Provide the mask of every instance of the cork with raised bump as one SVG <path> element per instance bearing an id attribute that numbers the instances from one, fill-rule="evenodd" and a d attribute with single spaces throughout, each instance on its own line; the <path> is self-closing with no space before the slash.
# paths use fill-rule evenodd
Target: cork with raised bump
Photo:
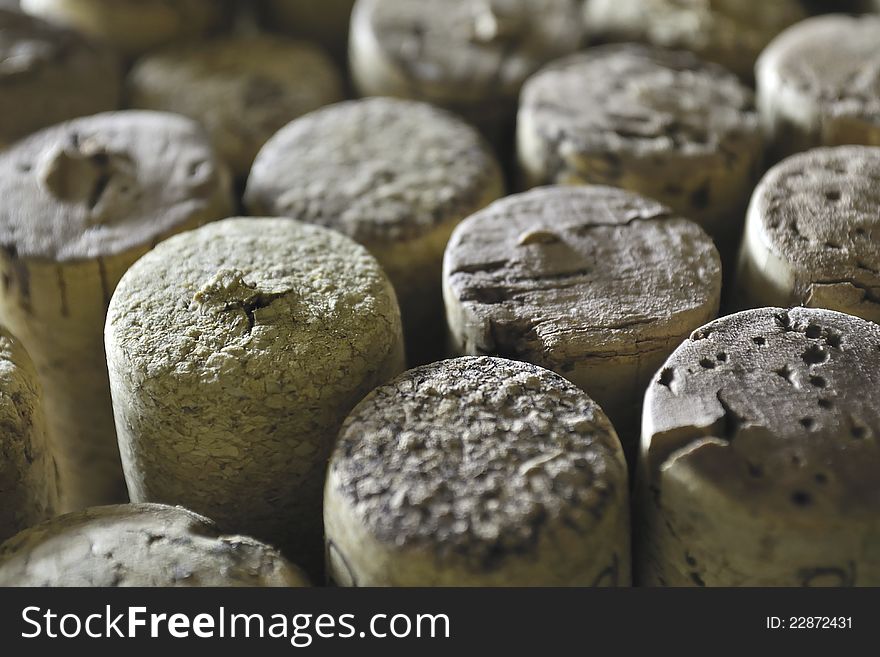
<path id="1" fill-rule="evenodd" d="M 233 207 L 228 175 L 217 159 L 206 135 L 196 123 L 177 115 L 149 112 L 117 112 L 78 119 L 49 128 L 20 141 L 0 155 L 0 319 L 23 343 L 35 364 L 44 392 L 46 417 L 60 472 L 63 511 L 126 500 L 113 422 L 102 335 L 107 305 L 117 281 L 136 259 L 166 236 L 228 215 Z"/>
<path id="2" fill-rule="evenodd" d="M 489 357 L 466 357 L 415 368 L 374 391 L 353 410 L 344 424 L 331 460 L 325 494 L 325 515 L 328 573 L 339 586 L 627 586 L 630 581 L 629 510 L 626 466 L 617 436 L 604 414 L 586 394 L 557 375 L 533 365 Z"/>
<path id="3" fill-rule="evenodd" d="M 880 327 L 873 323 L 830 310 L 765 308 L 728 316 L 699 329 L 667 360 L 645 397 L 638 494 L 640 544 L 637 559 L 641 583 L 652 586 L 877 586 L 880 582 L 880 501 L 876 474 L 880 469 Z"/>

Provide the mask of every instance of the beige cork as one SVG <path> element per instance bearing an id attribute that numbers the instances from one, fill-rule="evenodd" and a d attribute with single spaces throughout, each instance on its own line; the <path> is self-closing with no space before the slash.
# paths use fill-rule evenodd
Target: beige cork
<path id="1" fill-rule="evenodd" d="M 880 329 L 876 324 L 829 310 L 762 308 L 726 317 L 701 328 L 670 357 L 649 389 L 645 401 L 638 498 L 640 543 L 637 560 L 641 584 L 680 586 L 877 586 L 880 582 L 880 499 L 876 476 L 880 468 Z"/>
<path id="2" fill-rule="evenodd" d="M 213 518 L 223 528 L 269 541 L 312 572 L 321 563 L 321 495 L 327 460 L 342 419 L 366 393 L 403 370 L 403 347 L 399 312 L 393 290 L 375 259 L 363 248 L 335 231 L 288 219 L 233 218 L 169 239 L 138 261 L 122 279 L 109 308 L 106 330 L 107 358 L 122 460 L 132 501 L 180 504 Z"/>
<path id="3" fill-rule="evenodd" d="M 627 586 L 630 581 L 629 512 L 627 470 L 617 436 L 601 410 L 587 395 L 559 376 L 533 365 L 489 357 L 465 357 L 412 369 L 374 392 L 358 405 L 345 422 L 331 461 L 325 495 L 325 518 L 329 577 L 345 586 Z"/>
<path id="4" fill-rule="evenodd" d="M 305 575 L 274 549 L 251 538 L 222 534 L 212 521 L 184 509 L 154 504 L 133 504 L 98 507 L 58 517 L 19 534 L 0 546 L 0 586 L 27 587 L 300 587 L 309 585 Z"/>
<path id="5" fill-rule="evenodd" d="M 78 119 L 41 131 L 0 153 L 0 319 L 24 344 L 36 366 L 44 389 L 46 417 L 61 476 L 62 509 L 69 510 L 126 500 L 114 430 L 102 337 L 107 304 L 119 278 L 137 258 L 166 236 L 230 214 L 232 203 L 228 174 L 218 162 L 205 134 L 194 122 L 175 115 L 150 112 L 119 112 Z"/>

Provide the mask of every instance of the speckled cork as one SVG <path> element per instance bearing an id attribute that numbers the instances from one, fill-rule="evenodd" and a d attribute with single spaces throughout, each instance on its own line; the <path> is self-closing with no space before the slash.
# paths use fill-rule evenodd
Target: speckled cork
<path id="1" fill-rule="evenodd" d="M 22 341 L 36 366 L 44 391 L 46 417 L 62 481 L 62 510 L 72 510 L 126 500 L 113 423 L 102 336 L 107 303 L 119 278 L 137 258 L 166 236 L 230 214 L 232 203 L 228 173 L 218 161 L 206 135 L 196 123 L 176 115 L 151 112 L 117 112 L 78 119 L 46 129 L 20 141 L 0 155 L 0 320 Z"/>
<path id="2" fill-rule="evenodd" d="M 543 187 L 504 199 L 464 221 L 454 233 L 446 252 L 444 266 L 444 295 L 453 351 L 462 354 L 495 354 L 528 361 L 557 372 L 587 391 L 611 418 L 628 454 L 635 454 L 638 437 L 638 419 L 643 393 L 656 369 L 693 330 L 717 316 L 721 286 L 721 267 L 717 251 L 703 229 L 656 202 L 613 187 Z"/>
<path id="3" fill-rule="evenodd" d="M 373 392 L 356 407 L 343 426 L 331 461 L 325 495 L 325 518 L 329 575 L 338 585 L 357 586 L 626 586 L 630 580 L 628 487 L 626 466 L 615 432 L 598 406 L 583 392 L 559 376 L 535 366 L 497 358 L 469 357 L 435 363 L 411 370 Z"/>
<path id="4" fill-rule="evenodd" d="M 220 154 L 239 178 L 246 178 L 256 154 L 269 138 L 290 121 L 323 106 L 343 99 L 341 74 L 329 56 L 312 44 L 265 35 L 245 35 L 218 39 L 193 44 L 175 45 L 147 55 L 137 63 L 127 78 L 128 101 L 131 107 L 176 112 L 200 121 L 209 132 Z"/>
<path id="5" fill-rule="evenodd" d="M 29 587 L 294 587 L 309 586 L 305 575 L 274 549 L 251 538 L 222 534 L 212 521 L 184 509 L 154 504 L 134 504 L 93 508 L 58 517 L 19 534 L 0 546 L 0 586 Z"/>
<path id="6" fill-rule="evenodd" d="M 808 19 L 788 29 L 776 38 L 763 53 L 756 66 L 758 104 L 765 130 L 772 139 L 774 155 L 779 158 L 817 146 L 831 146 L 847 144 L 880 145 L 880 47 L 880 16 L 868 15 L 856 17 L 841 15 L 828 15 Z"/>
<path id="7" fill-rule="evenodd" d="M 738 248 L 744 210 L 762 160 L 763 142 L 752 93 L 732 74 L 716 65 L 703 62 L 691 54 L 632 44 L 599 46 L 548 65 L 527 82 L 521 95 L 517 137 L 518 159 L 524 182 L 529 186 L 544 184 L 606 184 L 620 187 L 657 199 L 684 216 L 701 224 L 714 239 L 724 256 Z"/>
<path id="8" fill-rule="evenodd" d="M 649 389 L 645 400 L 639 498 L 642 543 L 637 560 L 642 584 L 678 586 L 877 586 L 880 581 L 880 501 L 876 476 L 880 468 L 880 327 L 862 319 L 828 310 L 763 308 L 725 317 L 696 331 L 668 360 Z"/>
<path id="9" fill-rule="evenodd" d="M 41 390 L 33 364 L 21 344 L 5 330 L 0 327 L 0 442 L 0 542 L 20 531 L 52 516 L 56 511 L 58 499 L 56 467 L 46 431 L 42 407 Z"/>
<path id="10" fill-rule="evenodd" d="M 133 57 L 172 41 L 200 38 L 224 25 L 230 18 L 232 3 L 228 0 L 21 0 L 20 5 L 25 12 L 74 29 L 99 41 L 105 42 L 125 56 Z"/>
<path id="11" fill-rule="evenodd" d="M 828 308 L 880 323 L 880 165 L 880 147 L 842 146 L 816 149 L 789 158 L 770 170 L 756 190 L 748 213 L 746 235 L 741 254 L 735 294 L 739 307 L 782 306 L 808 306 Z"/>
<path id="12" fill-rule="evenodd" d="M 515 113 L 517 95 L 524 80 L 546 62 L 577 50 L 582 40 L 583 30 L 578 3 L 565 0 L 358 0 L 353 13 L 350 41 L 350 63 L 355 84 L 362 95 L 395 96 L 427 101 L 457 112 L 484 128 L 510 121 Z"/>
<path id="13" fill-rule="evenodd" d="M 337 56 L 343 57 L 347 51 L 350 17 L 355 0 L 324 0 L 320 2 L 297 0 L 257 0 L 256 4 L 261 15 L 263 24 L 267 29 L 285 32 L 297 37 L 319 42 Z"/>
<path id="14" fill-rule="evenodd" d="M 91 43 L 72 31 L 56 27 L 3 6 L 0 10 L 0 141 L 0 149 L 33 132 L 68 119 L 114 109 L 119 105 L 121 74 L 120 64 L 113 53 L 105 48 Z"/>
<path id="15" fill-rule="evenodd" d="M 245 194 L 245 203 L 250 214 L 286 216 L 336 229 L 367 247 L 382 265 L 394 285 L 400 301 L 411 363 L 418 364 L 443 354 L 444 346 L 441 276 L 443 251 L 454 227 L 467 216 L 503 195 L 503 179 L 494 155 L 475 130 L 451 114 L 422 103 L 384 98 L 373 98 L 338 104 L 294 121 L 270 140 L 260 153 L 254 165 Z"/>
<path id="16" fill-rule="evenodd" d="M 300 564 L 313 571 L 321 560 L 321 495 L 327 461 L 338 429 L 348 412 L 368 391 L 403 371 L 403 347 L 399 311 L 391 285 L 372 255 L 338 232 L 288 219 L 232 218 L 169 239 L 136 263 L 122 279 L 108 310 L 106 345 L 115 416 L 126 479 L 133 502 L 177 503 L 213 518 L 223 529 L 251 535 L 276 545 Z"/>
<path id="17" fill-rule="evenodd" d="M 682 2 L 678 0 L 585 0 L 584 9 L 587 33 L 590 39 L 613 41 L 640 41 L 663 47 L 692 51 L 705 60 L 721 64 L 745 80 L 751 80 L 756 59 L 767 44 L 784 29 L 807 16 L 804 8 L 799 0 L 703 0 Z"/>

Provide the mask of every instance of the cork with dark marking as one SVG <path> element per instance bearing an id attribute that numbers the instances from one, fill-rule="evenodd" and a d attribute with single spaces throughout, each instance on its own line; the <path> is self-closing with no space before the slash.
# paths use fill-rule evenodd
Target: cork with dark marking
<path id="1" fill-rule="evenodd" d="M 337 583 L 356 586 L 627 585 L 629 581 L 628 488 L 625 462 L 615 432 L 601 410 L 587 395 L 560 377 L 535 365 L 488 357 L 465 357 L 416 368 L 374 391 L 352 411 L 342 428 L 331 462 L 325 494 L 325 516 L 329 573 Z"/>
<path id="2" fill-rule="evenodd" d="M 701 61 L 692 54 L 632 44 L 600 46 L 549 64 L 527 82 L 521 95 L 517 137 L 518 159 L 524 181 L 531 186 L 542 184 L 610 184 L 657 199 L 684 216 L 701 224 L 715 239 L 723 254 L 737 249 L 744 208 L 762 159 L 763 143 L 752 93 L 731 73 L 718 66 Z"/>
<path id="3" fill-rule="evenodd" d="M 363 248 L 337 232 L 289 219 L 233 218 L 168 239 L 136 263 L 121 280 L 108 311 L 106 345 L 115 416 L 126 479 L 133 501 L 180 504 L 213 518 L 225 529 L 248 534 L 277 546 L 312 572 L 321 560 L 321 495 L 327 460 L 342 419 L 363 396 L 404 369 L 399 309 L 392 288 L 375 259 Z"/>
<path id="4" fill-rule="evenodd" d="M 817 146 L 856 144 L 880 146 L 880 48 L 880 16 L 868 15 L 859 16 L 827 15 L 805 20 L 786 30 L 771 43 L 759 59 L 756 69 L 759 108 L 765 129 L 772 138 L 774 155 L 779 158 Z"/>
<path id="5" fill-rule="evenodd" d="M 463 219 L 503 195 L 503 182 L 500 168 L 490 149 L 475 130 L 459 118 L 423 103 L 385 98 L 373 98 L 337 104 L 294 121 L 270 140 L 255 161 L 244 198 L 250 214 L 290 217 L 336 229 L 367 247 L 377 258 L 394 285 L 400 302 L 411 358 L 443 353 L 441 276 L 443 252 L 453 228 Z"/>
<path id="6" fill-rule="evenodd" d="M 167 236 L 228 215 L 233 210 L 229 177 L 199 125 L 178 115 L 149 112 L 117 112 L 78 119 L 44 130 L 24 139 L 0 155 L 0 318 L 21 340 L 34 361 L 43 386 L 48 430 L 54 442 L 62 483 L 62 509 L 73 510 L 126 499 L 113 422 L 102 337 L 106 308 L 118 279 L 137 258 Z"/>
<path id="7" fill-rule="evenodd" d="M 828 308 L 880 323 L 880 147 L 843 146 L 834 148 L 821 148 L 790 157 L 769 171 L 756 190 L 748 213 L 746 237 L 741 253 L 736 293 L 741 307 L 801 305 Z"/>
<path id="8" fill-rule="evenodd" d="M 115 109 L 120 105 L 121 67 L 113 53 L 107 49 L 91 43 L 75 32 L 57 27 L 8 8 L 0 7 L 0 138 L 0 149 L 35 131 L 72 118 Z"/>
<path id="9" fill-rule="evenodd" d="M 20 531 L 52 516 L 56 511 L 58 499 L 56 468 L 45 426 L 42 406 L 41 389 L 34 366 L 21 344 L 5 330 L 0 327 L 0 542 Z"/>
<path id="10" fill-rule="evenodd" d="M 650 585 L 759 586 L 879 585 L 880 581 L 880 495 L 875 474 L 880 470 L 880 326 L 858 318 L 829 310 L 765 308 L 728 316 L 701 328 L 670 357 L 648 391 L 645 402 L 639 495 L 642 543 L 637 560 L 642 583 Z"/>
<path id="11" fill-rule="evenodd" d="M 274 549 L 251 538 L 223 534 L 212 521 L 182 508 L 151 504 L 133 504 L 94 508 L 58 517 L 21 533 L 0 546 L 0 586 L 31 587 L 300 587 L 309 585 L 305 575 Z"/>
<path id="12" fill-rule="evenodd" d="M 455 231 L 445 254 L 444 293 L 453 349 L 460 354 L 495 354 L 532 362 L 563 375 L 588 392 L 611 417 L 628 453 L 634 454 L 638 438 L 638 418 L 643 392 L 654 372 L 691 331 L 716 317 L 720 300 L 721 268 L 718 253 L 706 233 L 693 222 L 680 218 L 658 202 L 611 187 L 544 187 L 499 201 L 463 222 Z"/>

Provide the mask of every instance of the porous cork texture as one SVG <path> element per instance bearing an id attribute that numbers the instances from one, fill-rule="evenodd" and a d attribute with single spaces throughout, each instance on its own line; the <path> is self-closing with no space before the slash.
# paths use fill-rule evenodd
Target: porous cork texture
<path id="1" fill-rule="evenodd" d="M 880 323 L 880 165 L 880 147 L 842 146 L 816 149 L 790 157 L 769 171 L 756 190 L 747 217 L 746 238 L 742 248 L 736 287 L 737 304 L 741 307 L 782 306 L 787 307 L 799 305 L 828 308 Z"/>
<path id="2" fill-rule="evenodd" d="M 102 338 L 107 304 L 119 278 L 134 261 L 164 237 L 231 214 L 232 202 L 228 173 L 218 161 L 205 132 L 192 121 L 173 114 L 127 111 L 80 118 L 37 132 L 0 154 L 0 319 L 22 342 L 35 363 L 44 390 L 45 412 L 61 477 L 62 511 L 127 500 L 116 442 Z"/>
<path id="3" fill-rule="evenodd" d="M 222 534 L 212 521 L 182 508 L 151 504 L 134 504 L 92 508 L 53 519 L 21 533 L 0 546 L 0 586 L 23 587 L 300 587 L 309 585 L 305 576 L 276 550 L 251 538 Z"/>
<path id="4" fill-rule="evenodd" d="M 626 467 L 616 434 L 600 409 L 587 395 L 557 375 L 530 364 L 489 357 L 464 357 L 412 369 L 369 395 L 353 410 L 343 426 L 331 461 L 325 495 L 325 518 L 329 575 L 337 584 L 349 586 L 626 586 L 630 581 L 628 488 Z"/>
<path id="5" fill-rule="evenodd" d="M 764 308 L 722 318 L 696 331 L 668 360 L 647 392 L 643 420 L 638 503 L 641 541 L 637 559 L 641 584 L 680 586 L 877 586 L 880 581 L 880 502 L 876 474 L 880 469 L 880 327 L 862 319 L 828 310 Z"/>
<path id="6" fill-rule="evenodd" d="M 60 28 L 5 7 L 0 7 L 0 117 L 0 149 L 35 131 L 71 118 L 117 109 L 120 100 L 121 82 L 120 64 L 109 50 L 91 43 L 74 32 Z"/>
<path id="7" fill-rule="evenodd" d="M 638 420 L 643 392 L 654 372 L 691 331 L 716 317 L 720 301 L 721 269 L 719 255 L 706 233 L 693 222 L 680 218 L 660 203 L 619 189 L 598 186 L 541 188 L 503 199 L 464 221 L 455 231 L 446 251 L 443 278 L 445 302 L 453 352 L 472 355 L 493 354 L 528 361 L 559 373 L 587 391 L 611 418 L 629 456 L 635 454 L 638 437 Z"/>
<path id="8" fill-rule="evenodd" d="M 678 0 L 585 0 L 584 11 L 588 38 L 610 41 L 643 41 L 657 46 L 692 51 L 703 59 L 721 64 L 745 80 L 751 80 L 754 74 L 753 67 L 762 50 L 781 31 L 806 17 L 805 9 L 798 0 L 702 0 L 682 2 Z"/>
<path id="9" fill-rule="evenodd" d="M 266 35 L 246 35 L 211 40 L 194 44 L 175 45 L 147 55 L 136 64 L 127 77 L 128 103 L 131 107 L 176 112 L 197 120 L 205 126 L 223 159 L 229 163 L 237 177 L 245 179 L 259 150 L 267 140 L 290 121 L 323 106 L 343 99 L 341 75 L 328 55 L 312 44 Z"/>
<path id="10" fill-rule="evenodd" d="M 106 327 L 107 358 L 122 460 L 132 501 L 180 504 L 213 518 L 222 528 L 267 540 L 312 572 L 321 560 L 321 494 L 327 461 L 338 429 L 348 412 L 366 393 L 403 370 L 403 348 L 399 312 L 393 291 L 379 265 L 365 249 L 335 231 L 288 219 L 232 218 L 169 239 L 136 263 L 124 276 L 111 302 Z"/>
<path id="11" fill-rule="evenodd" d="M 777 37 L 762 54 L 756 66 L 757 96 L 762 123 L 772 141 L 774 157 L 779 158 L 817 146 L 856 144 L 880 146 L 880 47 L 880 16 L 868 15 L 859 16 L 827 15 L 809 19 L 792 26 Z"/>
<path id="12" fill-rule="evenodd" d="M 231 0 L 21 0 L 22 10 L 35 16 L 72 28 L 98 41 L 105 42 L 127 57 L 133 57 L 172 41 L 198 38 L 218 29 L 229 19 L 232 5 Z"/>
<path id="13" fill-rule="evenodd" d="M 502 196 L 504 187 L 499 164 L 478 133 L 457 117 L 423 103 L 385 98 L 373 98 L 337 104 L 294 121 L 271 139 L 257 157 L 245 192 L 245 203 L 250 214 L 290 217 L 338 230 L 367 247 L 379 261 L 393 283 L 401 305 L 411 360 L 443 352 L 441 276 L 443 252 L 452 230 L 461 220 Z"/>
<path id="14" fill-rule="evenodd" d="M 527 77 L 545 63 L 578 49 L 584 34 L 578 3 L 568 0 L 361 0 L 354 7 L 350 40 L 350 63 L 355 84 L 362 95 L 394 96 L 427 101 L 457 112 L 484 128 L 512 120 L 520 87 Z"/>
<path id="15" fill-rule="evenodd" d="M 600 46 L 549 64 L 526 83 L 521 96 L 517 134 L 518 161 L 524 181 L 529 186 L 544 184 L 607 184 L 637 192 L 656 199 L 705 227 L 725 256 L 738 247 L 744 209 L 762 161 L 763 141 L 752 92 L 726 69 L 701 61 L 692 54 L 632 44 Z"/>
<path id="16" fill-rule="evenodd" d="M 0 327 L 0 542 L 20 531 L 52 516 L 56 510 L 58 499 L 56 468 L 45 426 L 42 407 L 41 390 L 33 364 L 21 344 L 5 330 Z"/>

